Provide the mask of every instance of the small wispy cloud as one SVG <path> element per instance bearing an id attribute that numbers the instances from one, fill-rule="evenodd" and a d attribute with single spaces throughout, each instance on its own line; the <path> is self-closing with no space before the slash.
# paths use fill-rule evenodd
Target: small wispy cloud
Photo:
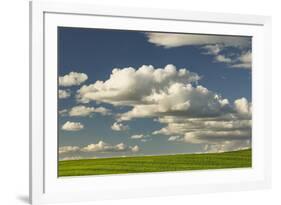
<path id="1" fill-rule="evenodd" d="M 250 44 L 250 38 L 248 37 L 235 36 L 219 35 L 212 35 L 192 34 L 188 34 L 168 33 L 147 32 L 146 34 L 148 41 L 149 42 L 158 46 L 162 46 L 166 48 L 169 48 L 185 46 L 200 46 L 207 45 L 220 44 L 226 46 L 240 47 L 241 48 L 248 47 Z"/>
<path id="2" fill-rule="evenodd" d="M 203 50 L 202 54 L 214 56 L 214 61 L 220 63 L 224 63 L 234 68 L 238 68 L 251 69 L 251 54 L 250 50 L 251 44 L 251 38 L 249 37 L 238 36 L 216 35 L 185 34 L 166 33 L 148 32 L 147 31 L 146 35 L 148 42 L 160 46 L 167 48 L 172 48 L 186 46 L 198 46 Z M 228 53 L 229 55 L 224 54 L 225 51 L 232 47 L 237 51 L 232 51 Z M 232 54 L 239 54 L 237 56 Z"/>
<path id="3" fill-rule="evenodd" d="M 113 145 L 100 140 L 98 143 L 94 144 L 89 144 L 83 147 L 75 146 L 65 146 L 59 147 L 59 154 L 67 154 L 77 152 L 91 153 L 94 152 L 101 153 L 120 152 L 133 152 L 133 153 L 141 151 L 139 145 L 129 146 L 123 143 L 121 143 Z"/>
<path id="4" fill-rule="evenodd" d="M 203 50 L 202 54 L 208 55 L 212 55 L 214 58 L 214 62 L 227 64 L 228 66 L 234 68 L 251 69 L 252 65 L 252 54 L 250 50 L 248 49 L 236 49 L 236 51 L 229 51 L 228 47 L 224 47 L 219 45 L 207 45 L 200 48 Z"/>
<path id="5" fill-rule="evenodd" d="M 137 135 L 133 135 L 129 138 L 134 139 L 143 139 L 145 136 L 142 134 L 135 134 Z"/>
<path id="6" fill-rule="evenodd" d="M 182 141 L 182 137 L 180 136 L 170 136 L 168 139 L 168 141 Z"/>

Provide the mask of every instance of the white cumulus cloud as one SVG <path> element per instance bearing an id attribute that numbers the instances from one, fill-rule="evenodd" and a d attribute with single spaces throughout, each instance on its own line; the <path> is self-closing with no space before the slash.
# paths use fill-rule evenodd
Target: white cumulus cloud
<path id="1" fill-rule="evenodd" d="M 63 90 L 59 89 L 59 99 L 65 99 L 70 97 L 71 95 L 70 91 L 68 90 Z"/>
<path id="2" fill-rule="evenodd" d="M 100 141 L 96 144 L 90 144 L 86 146 L 81 148 L 80 150 L 83 152 L 136 152 L 140 151 L 140 149 L 137 145 L 133 146 L 129 146 L 123 143 L 121 143 L 114 145 L 109 144 L 103 141 Z"/>
<path id="3" fill-rule="evenodd" d="M 111 111 L 109 109 L 102 107 L 99 107 L 95 108 L 95 113 L 99 113 L 104 116 L 107 115 L 111 115 Z"/>
<path id="4" fill-rule="evenodd" d="M 61 146 L 63 147 L 59 147 L 59 154 L 64 154 L 74 152 L 76 152 L 80 150 L 80 147 L 76 146 Z"/>
<path id="5" fill-rule="evenodd" d="M 132 105 L 141 101 L 143 97 L 148 96 L 154 92 L 158 92 L 175 83 L 195 83 L 201 78 L 198 74 L 191 72 L 184 68 L 178 69 L 173 65 L 168 65 L 163 68 L 155 68 L 151 65 L 144 65 L 139 68 L 135 69 L 131 67 L 121 69 L 115 68 L 107 81 L 97 81 L 93 84 L 87 85 L 82 86 L 78 91 L 77 97 L 79 101 L 86 103 L 92 101 L 92 100 L 97 101 L 108 103 L 115 105 Z"/>
<path id="6" fill-rule="evenodd" d="M 88 78 L 88 77 L 85 73 L 71 72 L 70 73 L 63 76 L 59 76 L 59 86 L 67 87 L 80 85 L 81 84 L 87 80 Z"/>
<path id="7" fill-rule="evenodd" d="M 221 54 L 216 56 L 215 55 L 215 59 L 217 62 L 228 63 L 232 63 L 233 61 L 234 60 L 229 57 L 225 57 L 227 56 Z"/>
<path id="8" fill-rule="evenodd" d="M 87 107 L 82 105 L 81 106 L 77 106 L 73 107 L 69 110 L 69 116 L 88 116 L 92 114 L 94 112 L 95 108 L 91 107 Z"/>
<path id="9" fill-rule="evenodd" d="M 121 123 L 115 122 L 111 127 L 112 130 L 117 131 L 125 131 L 129 129 L 129 127 L 128 126 Z"/>
<path id="10" fill-rule="evenodd" d="M 192 84 L 187 84 L 175 83 L 157 93 L 155 92 L 151 93 L 149 96 L 143 97 L 143 103 L 138 104 L 133 106 L 133 109 L 125 113 L 119 114 L 119 120 L 129 120 L 133 118 L 148 117 L 154 117 L 168 115 L 183 115 L 191 117 L 198 116 L 209 116 L 218 115 L 227 111 L 231 109 L 228 103 L 227 99 L 224 99 L 215 93 L 200 85 L 193 87 Z"/>
<path id="11" fill-rule="evenodd" d="M 236 99 L 234 102 L 235 108 L 238 113 L 243 114 L 251 114 L 251 110 L 252 108 L 251 103 L 249 103 L 247 99 L 243 97 L 244 98 Z"/>
<path id="12" fill-rule="evenodd" d="M 64 125 L 63 123 L 62 130 L 69 131 L 78 131 L 84 128 L 84 125 L 79 122 L 73 122 L 67 121 Z"/>
<path id="13" fill-rule="evenodd" d="M 134 146 L 130 148 L 132 152 L 139 152 L 140 151 L 140 147 L 137 145 Z"/>
<path id="14" fill-rule="evenodd" d="M 123 143 L 116 144 L 114 145 L 107 143 L 103 141 L 99 141 L 98 143 L 94 144 L 89 144 L 83 147 L 75 146 L 63 146 L 59 147 L 59 154 L 66 157 L 61 158 L 61 160 L 73 160 L 80 159 L 83 157 L 77 156 L 64 156 L 71 153 L 93 153 L 109 153 L 122 152 L 120 153 L 128 152 L 135 153 L 140 151 L 140 147 L 138 145 L 130 146 L 127 145 Z"/>
<path id="15" fill-rule="evenodd" d="M 174 141 L 186 143 L 191 144 L 196 144 L 209 145 L 208 150 L 215 150 L 226 151 L 235 150 L 244 147 L 249 147 L 249 141 L 251 141 L 251 115 L 247 114 L 248 115 L 242 115 L 239 113 L 228 113 L 220 116 L 212 117 L 205 117 L 187 118 L 183 116 L 168 116 L 159 118 L 159 122 L 167 125 L 161 129 L 153 132 L 154 135 L 165 135 L 169 136 L 168 141 Z"/>
<path id="16" fill-rule="evenodd" d="M 116 114 L 116 122 L 111 126 L 111 130 L 120 131 L 128 130 L 128 126 L 122 123 L 137 118 L 153 118 L 163 125 L 162 129 L 156 130 L 151 134 L 158 135 L 167 136 L 169 143 L 177 142 L 206 145 L 221 145 L 225 142 L 229 142 L 227 146 L 219 146 L 223 149 L 235 149 L 238 147 L 247 147 L 247 142 L 251 140 L 251 103 L 245 98 L 241 98 L 231 102 L 217 93 L 199 84 L 200 78 L 198 74 L 190 72 L 186 69 L 178 69 L 173 65 L 168 65 L 163 68 L 155 68 L 152 66 L 143 66 L 138 69 L 130 68 L 118 69 L 114 69 L 108 79 L 104 81 L 98 81 L 90 85 L 84 85 L 79 89 L 77 97 L 80 101 L 85 102 L 96 101 L 110 104 L 116 106 L 127 107 L 128 111 Z M 133 139 L 139 138 L 146 141 L 143 136 L 134 135 L 130 137 Z M 212 48 L 212 52 L 216 53 L 216 48 Z M 238 141 L 241 143 L 233 143 Z M 245 146 L 242 146 L 244 142 Z"/>
<path id="17" fill-rule="evenodd" d="M 98 108 L 92 107 L 87 107 L 83 105 L 80 105 L 73 107 L 69 110 L 68 114 L 70 115 L 68 116 L 83 116 L 81 117 L 89 116 L 94 113 L 99 113 L 104 116 L 106 115 L 110 115 L 111 114 L 110 110 L 103 107 L 96 107 Z"/>

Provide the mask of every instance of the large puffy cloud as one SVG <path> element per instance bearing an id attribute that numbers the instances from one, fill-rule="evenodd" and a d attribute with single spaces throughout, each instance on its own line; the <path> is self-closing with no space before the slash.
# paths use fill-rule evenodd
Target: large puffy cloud
<path id="1" fill-rule="evenodd" d="M 92 115 L 94 113 L 99 113 L 104 116 L 106 115 L 110 115 L 111 114 L 110 110 L 103 107 L 96 107 L 98 108 L 92 107 L 88 107 L 83 105 L 79 105 L 74 107 L 73 107 L 69 110 L 68 115 L 71 116 L 81 116 L 83 117 Z"/>
<path id="2" fill-rule="evenodd" d="M 201 45 L 216 44 L 222 44 L 226 46 L 242 47 L 246 47 L 249 46 L 250 42 L 250 37 L 230 36 L 223 35 L 225 36 L 215 35 L 211 35 L 189 34 L 181 34 L 167 33 L 147 32 L 146 35 L 148 39 L 149 42 L 154 44 L 158 46 L 162 46 L 167 48 L 185 46 Z"/>
<path id="3" fill-rule="evenodd" d="M 228 113 L 223 115 L 214 117 L 207 117 L 187 118 L 183 116 L 172 116 L 160 117 L 158 121 L 167 125 L 161 129 L 153 132 L 154 135 L 163 135 L 172 136 L 167 140 L 172 141 L 176 141 L 191 144 L 199 144 L 206 145 L 205 151 L 227 151 L 245 148 L 248 148 L 252 145 L 248 142 L 251 142 L 251 117 L 250 113 L 245 114 L 245 113 Z"/>
<path id="4" fill-rule="evenodd" d="M 202 86 L 198 86 L 194 87 L 190 84 L 184 85 L 186 84 L 175 83 L 158 93 L 154 92 L 150 95 L 143 98 L 143 104 L 135 105 L 132 110 L 125 113 L 119 114 L 119 120 L 129 120 L 133 118 L 144 117 L 150 117 L 170 115 L 187 116 L 191 117 L 210 116 L 216 116 L 222 113 L 231 111 L 231 108 L 227 99 L 224 99 L 215 93 Z"/>
<path id="5" fill-rule="evenodd" d="M 191 133 L 195 137 L 201 134 L 204 135 L 212 135 L 214 130 L 218 135 L 225 134 L 227 135 L 228 130 L 230 132 L 237 130 L 240 131 L 246 130 L 250 130 L 251 126 L 251 119 L 247 116 L 241 116 L 238 114 L 226 114 L 221 116 L 211 117 L 188 118 L 185 116 L 167 116 L 161 117 L 157 120 L 162 124 L 166 124 L 167 126 L 153 132 L 154 135 L 160 134 L 165 135 L 175 135 L 177 134 L 182 136 L 186 135 L 190 136 Z M 218 132 L 223 131 L 220 133 Z M 241 133 L 243 132 L 238 132 Z"/>
<path id="6" fill-rule="evenodd" d="M 59 79 L 59 86 L 67 87 L 71 86 L 80 85 L 88 79 L 88 77 L 85 73 L 71 72 L 70 73 L 63 76 L 60 76 Z"/>
<path id="7" fill-rule="evenodd" d="M 208 116 L 217 115 L 231 109 L 228 100 L 221 97 L 215 93 L 200 85 L 194 87 L 191 83 L 197 83 L 200 78 L 197 74 L 190 72 L 185 69 L 181 69 L 177 70 L 175 66 L 171 65 L 167 65 L 164 69 L 155 69 L 151 66 L 143 66 L 137 70 L 130 68 L 126 68 L 113 71 L 109 79 L 105 82 L 99 81 L 93 84 L 86 86 L 85 84 L 78 92 L 78 99 L 85 102 L 92 100 L 108 103 L 118 106 L 130 106 L 134 108 L 127 112 L 119 115 L 119 121 L 140 117 L 150 117 L 162 115 L 177 115 L 200 116 Z M 114 127 L 118 130 L 116 123 Z"/>
<path id="8" fill-rule="evenodd" d="M 114 105 L 131 105 L 141 102 L 142 98 L 148 96 L 153 92 L 158 92 L 175 83 L 190 83 L 197 82 L 200 78 L 197 73 L 193 73 L 184 68 L 177 70 L 174 65 L 168 65 L 163 68 L 155 68 L 151 65 L 144 65 L 138 69 L 135 69 L 131 67 L 127 68 L 119 69 L 115 68 L 112 72 L 109 79 L 105 81 L 97 81 L 93 84 L 87 85 L 82 86 L 78 91 L 78 100 L 82 102 L 86 103 L 92 100 L 103 102 L 110 103 Z"/>
<path id="9" fill-rule="evenodd" d="M 251 105 L 245 98 L 234 100 L 234 105 L 232 106 L 227 102 L 228 109 L 223 111 L 217 112 L 212 116 L 205 115 L 191 116 L 187 113 L 180 115 L 166 115 L 158 116 L 158 121 L 161 123 L 167 125 L 162 128 L 153 132 L 154 135 L 163 135 L 170 136 L 167 141 L 175 142 L 173 141 L 192 144 L 210 145 L 204 150 L 208 152 L 223 151 L 230 151 L 245 148 L 249 148 L 251 145 Z M 204 105 L 200 108 L 204 109 Z"/>
<path id="10" fill-rule="evenodd" d="M 235 149 L 238 147 L 247 147 L 248 143 L 251 139 L 251 103 L 245 98 L 241 98 L 231 102 L 220 95 L 198 84 L 200 77 L 196 73 L 192 73 L 184 69 L 176 69 L 174 65 L 169 65 L 162 69 L 155 69 L 151 66 L 143 66 L 138 69 L 129 68 L 119 69 L 115 69 L 108 80 L 104 81 L 98 81 L 92 85 L 84 86 L 78 91 L 78 99 L 85 102 L 94 101 L 98 101 L 111 104 L 117 106 L 126 106 L 130 110 L 116 115 L 117 122 L 114 123 L 111 128 L 117 131 L 128 130 L 127 126 L 122 123 L 135 118 L 153 118 L 164 125 L 161 129 L 153 131 L 153 135 L 158 135 L 167 136 L 170 142 L 180 141 L 184 143 L 207 145 L 212 145 L 212 150 L 216 149 Z M 244 141 L 245 146 L 242 146 Z"/>
<path id="11" fill-rule="evenodd" d="M 66 123 L 62 125 L 62 130 L 69 131 L 78 131 L 84 128 L 84 125 L 82 123 L 78 122 L 73 122 L 67 121 Z"/>

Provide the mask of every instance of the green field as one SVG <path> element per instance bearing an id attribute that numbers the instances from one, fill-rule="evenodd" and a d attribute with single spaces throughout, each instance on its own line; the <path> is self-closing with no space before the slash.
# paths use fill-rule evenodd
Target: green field
<path id="1" fill-rule="evenodd" d="M 173 171 L 196 170 L 212 169 L 233 168 L 252 167 L 251 156 L 252 151 L 249 149 L 247 150 L 235 151 L 231 152 L 202 154 L 183 154 L 171 155 L 153 156 L 131 157 L 106 158 L 94 159 L 71 160 L 65 161 L 59 161 L 59 176 L 73 176 L 94 175 L 117 174 L 133 173 L 156 172 Z"/>

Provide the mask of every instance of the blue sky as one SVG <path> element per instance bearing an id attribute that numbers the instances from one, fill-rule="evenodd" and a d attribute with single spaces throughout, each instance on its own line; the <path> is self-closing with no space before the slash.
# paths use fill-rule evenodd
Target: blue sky
<path id="1" fill-rule="evenodd" d="M 145 155 L 224 151 L 249 147 L 251 143 L 251 37 L 179 34 L 149 32 L 59 27 L 58 32 L 58 40 L 59 109 L 60 113 L 58 121 L 59 133 L 60 159 Z M 159 83 L 159 74 L 165 76 L 165 81 Z M 190 72 L 181 76 L 180 69 Z M 143 83 L 148 72 L 149 83 Z M 112 74 L 114 68 L 118 68 L 114 74 Z M 176 96 L 174 101 L 169 100 Z"/>

